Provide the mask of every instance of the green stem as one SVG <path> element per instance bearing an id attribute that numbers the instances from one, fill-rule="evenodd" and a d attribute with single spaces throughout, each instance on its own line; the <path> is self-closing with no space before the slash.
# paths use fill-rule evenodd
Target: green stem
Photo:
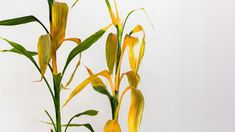
<path id="1" fill-rule="evenodd" d="M 54 75 L 53 80 L 54 84 L 55 98 L 55 107 L 56 121 L 56 125 L 57 131 L 55 132 L 62 132 L 61 118 L 60 103 L 60 93 L 61 89 L 60 87 L 61 81 L 62 77 L 61 79 L 61 74 L 57 74 L 59 75 Z"/>

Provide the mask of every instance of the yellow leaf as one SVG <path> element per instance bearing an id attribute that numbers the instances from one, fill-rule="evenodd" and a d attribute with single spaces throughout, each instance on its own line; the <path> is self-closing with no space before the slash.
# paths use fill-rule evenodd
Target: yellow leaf
<path id="1" fill-rule="evenodd" d="M 106 87 L 102 80 L 98 77 L 95 77 L 91 79 L 91 83 L 93 87 L 99 86 Z M 90 70 L 87 66 L 86 68 L 90 76 L 93 76 L 94 75 L 92 71 L 91 72 L 91 68 Z"/>
<path id="2" fill-rule="evenodd" d="M 116 17 L 114 14 L 111 6 L 109 0 L 105 0 L 106 4 L 108 8 L 109 12 L 112 22 L 114 25 L 119 27 L 120 30 L 121 27 L 121 23 L 118 11 L 117 6 L 116 0 L 114 0 L 116 12 Z"/>
<path id="3" fill-rule="evenodd" d="M 113 73 L 114 64 L 115 64 L 117 56 L 117 35 L 112 33 L 111 32 L 108 36 L 106 43 L 106 59 L 107 65 L 111 74 Z"/>
<path id="4" fill-rule="evenodd" d="M 48 64 L 51 58 L 50 54 L 51 40 L 50 35 L 48 34 L 46 35 L 44 35 L 40 36 L 38 43 L 38 56 L 39 64 L 41 72 L 42 77 L 43 77 L 46 71 L 47 67 Z"/>
<path id="5" fill-rule="evenodd" d="M 91 83 L 92 80 L 98 76 L 102 76 L 108 79 L 108 81 L 112 81 L 108 71 L 106 70 L 103 71 L 98 73 L 93 75 L 94 76 L 91 76 L 86 79 L 77 86 L 72 92 L 67 99 L 64 105 L 63 106 L 63 107 L 75 96 L 79 93 L 80 93 L 80 91 L 84 89 L 89 83 Z M 113 85 L 114 84 L 109 84 L 112 85 L 111 87 L 113 87 Z"/>
<path id="6" fill-rule="evenodd" d="M 139 53 L 138 63 L 137 68 L 137 72 L 138 72 L 140 65 L 144 55 L 145 51 L 145 36 L 144 36 L 142 41 Z"/>
<path id="7" fill-rule="evenodd" d="M 125 43 L 126 43 L 128 47 L 129 50 L 128 51 L 129 60 L 130 66 L 132 70 L 132 71 L 136 72 L 137 70 L 137 58 L 135 54 L 135 49 L 134 49 L 139 40 L 138 39 L 138 38 L 127 35 L 125 38 L 124 44 Z"/>
<path id="8" fill-rule="evenodd" d="M 141 62 L 143 58 L 145 50 L 145 33 L 143 27 L 141 25 L 137 25 L 130 33 L 130 35 L 140 32 L 143 32 L 143 37 L 139 51 L 137 52 L 138 56 L 138 61 L 137 65 L 136 72 L 138 72 L 140 65 Z"/>
<path id="9" fill-rule="evenodd" d="M 67 4 L 63 2 L 60 2 L 54 1 L 52 7 L 52 15 L 51 28 L 52 45 L 53 45 L 52 48 L 51 53 L 52 51 L 52 55 L 54 55 L 56 51 L 60 46 L 63 42 L 65 37 L 66 28 L 67 24 L 67 20 L 68 12 L 69 9 Z"/>
<path id="10" fill-rule="evenodd" d="M 77 38 L 66 38 L 68 39 L 64 39 L 64 41 L 70 41 L 74 42 L 79 45 L 81 43 L 81 39 Z"/>
<path id="11" fill-rule="evenodd" d="M 129 111 L 128 120 L 128 124 L 129 132 L 139 132 L 139 128 L 141 124 L 142 116 L 144 108 L 144 98 L 140 90 L 136 89 L 133 89 L 131 95 L 131 102 Z"/>
<path id="12" fill-rule="evenodd" d="M 104 132 L 121 132 L 121 129 L 119 124 L 117 120 L 109 120 L 106 124 L 104 128 Z"/>
<path id="13" fill-rule="evenodd" d="M 142 26 L 141 25 L 137 25 L 131 32 L 130 35 L 135 34 L 133 33 L 137 33 L 143 31 L 144 31 Z"/>
<path id="14" fill-rule="evenodd" d="M 136 88 L 137 88 L 138 85 L 140 81 L 140 78 L 138 74 L 132 71 L 130 71 L 126 73 L 128 80 L 130 86 Z"/>

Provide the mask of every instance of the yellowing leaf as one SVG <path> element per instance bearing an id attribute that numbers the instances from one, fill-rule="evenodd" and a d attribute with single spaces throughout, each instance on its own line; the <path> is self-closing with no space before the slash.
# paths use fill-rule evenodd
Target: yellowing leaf
<path id="1" fill-rule="evenodd" d="M 143 58 L 145 50 L 145 33 L 143 27 L 141 25 L 137 25 L 130 33 L 130 35 L 140 32 L 143 32 L 143 38 L 141 43 L 140 50 L 138 52 L 139 56 L 138 54 L 138 60 L 136 72 L 138 72 L 140 65 L 141 62 Z"/>
<path id="2" fill-rule="evenodd" d="M 109 12 L 113 25 L 118 26 L 119 30 L 121 27 L 121 23 L 118 11 L 117 6 L 116 0 L 114 0 L 116 12 L 116 17 L 114 14 L 111 6 L 109 0 L 105 0 L 106 4 L 108 8 Z"/>
<path id="3" fill-rule="evenodd" d="M 104 128 L 104 132 L 121 132 L 121 129 L 119 124 L 117 120 L 109 120 L 106 124 Z"/>
<path id="4" fill-rule="evenodd" d="M 68 39 L 64 39 L 64 41 L 70 41 L 74 42 L 79 45 L 81 43 L 81 39 L 77 38 L 66 38 Z"/>
<path id="5" fill-rule="evenodd" d="M 117 35 L 115 34 L 110 33 L 108 36 L 106 43 L 106 59 L 107 65 L 111 74 L 113 73 L 114 64 L 115 64 L 117 56 L 117 47 L 118 49 L 117 44 Z"/>
<path id="6" fill-rule="evenodd" d="M 96 76 L 97 77 L 95 77 L 91 79 L 91 83 L 93 87 L 99 87 L 100 86 L 106 88 L 106 87 L 102 80 Z M 86 68 L 90 76 L 93 76 L 94 75 L 92 71 L 91 72 L 91 68 L 90 70 L 87 66 Z"/>
<path id="7" fill-rule="evenodd" d="M 66 84 L 65 87 L 69 86 L 73 79 L 77 70 L 81 63 L 81 59 L 80 57 L 79 61 L 78 61 L 76 66 L 69 80 Z"/>
<path id="8" fill-rule="evenodd" d="M 126 73 L 128 80 L 130 86 L 136 88 L 137 88 L 138 85 L 140 81 L 140 79 L 139 75 L 132 71 L 130 71 Z"/>
<path id="9" fill-rule="evenodd" d="M 124 42 L 125 43 L 127 44 L 129 50 L 128 51 L 129 60 L 130 66 L 132 70 L 132 71 L 136 72 L 137 70 L 137 57 L 136 57 L 134 49 L 139 40 L 138 39 L 138 38 L 127 35 Z"/>
<path id="10" fill-rule="evenodd" d="M 38 43 L 38 56 L 39 64 L 41 72 L 41 74 L 43 77 L 47 68 L 47 66 L 49 62 L 51 57 L 50 55 L 51 39 L 49 34 L 45 35 L 40 36 Z"/>
<path id="11" fill-rule="evenodd" d="M 144 55 L 145 51 L 145 42 L 146 44 L 145 40 L 145 36 L 144 36 L 142 41 L 139 53 L 138 63 L 137 68 L 137 72 L 138 72 L 140 65 Z"/>
<path id="12" fill-rule="evenodd" d="M 136 89 L 133 89 L 131 95 L 131 102 L 129 111 L 128 120 L 128 124 L 129 132 L 139 132 L 139 128 L 141 123 L 143 111 L 144 109 L 144 98 L 140 90 Z"/>
<path id="13" fill-rule="evenodd" d="M 141 32 L 139 31 L 144 31 L 142 26 L 141 25 L 137 25 L 131 32 L 130 35 L 136 33 Z"/>
<path id="14" fill-rule="evenodd" d="M 98 76 L 101 76 L 106 77 L 110 82 L 111 77 L 110 79 L 109 72 L 106 70 L 105 70 L 101 72 L 93 75 L 94 76 L 89 77 L 86 79 L 75 88 L 69 96 L 66 101 L 64 105 L 63 106 L 63 107 L 75 96 L 82 90 L 90 83 L 92 82 L 90 81 L 94 81 L 92 80 Z"/>
<path id="15" fill-rule="evenodd" d="M 53 48 L 52 46 L 52 51 L 51 51 L 53 55 L 54 55 L 56 51 L 60 46 L 64 40 L 65 36 L 66 27 L 67 23 L 68 9 L 69 11 L 67 4 L 65 3 L 54 1 L 52 7 L 52 14 L 51 29 L 50 27 L 51 31 L 52 42 Z"/>

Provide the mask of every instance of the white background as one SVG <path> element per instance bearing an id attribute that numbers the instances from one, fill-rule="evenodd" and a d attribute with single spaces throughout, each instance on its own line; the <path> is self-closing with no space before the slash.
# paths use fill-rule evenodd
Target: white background
<path id="1" fill-rule="evenodd" d="M 146 54 L 140 69 L 140 74 L 142 78 L 140 88 L 143 92 L 145 97 L 145 109 L 141 128 L 141 132 L 234 132 L 235 128 L 235 69 L 234 71 L 235 63 L 234 59 L 235 53 L 235 9 L 233 0 L 132 0 L 123 1 L 117 0 L 122 17 L 126 16 L 127 12 L 140 7 L 144 7 L 147 11 L 156 29 L 152 29 L 148 21 L 142 12 L 137 13 L 130 18 L 127 29 L 129 30 L 139 23 L 145 26 L 147 34 Z M 50 126 L 40 122 L 49 120 L 43 110 L 46 109 L 53 114 L 53 105 L 47 89 L 44 83 L 34 83 L 33 81 L 37 80 L 41 77 L 31 63 L 23 57 L 8 53 L 2 53 L 0 56 L 0 132 L 44 132 L 49 131 Z M 79 4 L 74 8 L 70 10 L 66 37 L 77 37 L 84 39 L 92 33 L 103 27 L 111 22 L 105 4 L 104 0 L 80 0 Z M 96 109 L 100 111 L 98 117 L 83 117 L 75 121 L 79 123 L 91 122 L 97 132 L 101 132 L 106 121 L 111 118 L 109 103 L 105 97 L 98 94 L 89 86 L 84 90 L 63 109 L 63 121 L 67 121 L 70 116 L 88 109 Z M 0 9 L 0 20 L 5 19 L 28 15 L 36 15 L 48 28 L 48 8 L 46 0 L 11 0 L 2 2 L 1 0 Z M 20 43 L 31 50 L 36 50 L 38 37 L 45 33 L 38 23 L 29 24 L 13 27 L 0 27 L 0 35 L 16 42 Z M 105 57 L 105 45 L 106 35 L 83 54 L 83 63 L 81 68 L 77 72 L 74 83 L 69 87 L 72 89 L 84 79 L 88 76 L 83 65 L 89 66 L 94 72 L 98 72 L 106 68 Z M 127 132 L 127 118 L 129 99 L 129 95 L 126 95 L 121 109 L 120 122 L 123 132 Z M 66 42 L 59 51 L 59 66 L 62 67 L 68 53 L 74 46 L 73 44 Z M 0 49 L 10 48 L 5 42 L 0 41 Z M 86 132 L 87 130 L 83 128 L 71 128 L 71 132 L 79 131 Z M 64 91 L 62 95 L 63 102 L 71 91 Z M 67 77 L 73 69 L 75 62 L 70 65 Z M 126 64 L 123 69 L 127 70 L 128 64 L 125 59 Z M 68 0 L 69 7 L 73 1 Z M 112 28 L 109 32 L 114 31 Z"/>

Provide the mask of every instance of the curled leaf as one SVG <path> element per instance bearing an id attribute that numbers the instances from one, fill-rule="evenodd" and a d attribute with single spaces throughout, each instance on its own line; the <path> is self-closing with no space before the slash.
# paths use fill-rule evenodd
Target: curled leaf
<path id="1" fill-rule="evenodd" d="M 50 54 L 51 40 L 50 35 L 48 34 L 46 35 L 44 35 L 40 36 L 38 43 L 38 56 L 39 64 L 41 72 L 41 74 L 43 77 L 47 68 L 47 66 L 51 58 Z"/>
<path id="2" fill-rule="evenodd" d="M 81 43 L 81 39 L 77 38 L 66 38 L 68 39 L 64 39 L 64 41 L 70 41 L 74 42 L 79 45 Z"/>
<path id="3" fill-rule="evenodd" d="M 56 51 L 60 46 L 64 40 L 65 36 L 65 34 L 67 23 L 68 10 L 68 5 L 66 3 L 54 1 L 52 5 L 52 11 L 51 18 L 52 16 L 51 25 L 51 31 L 52 43 L 52 47 L 51 51 L 52 55 L 54 55 Z"/>
<path id="4" fill-rule="evenodd" d="M 136 71 L 137 67 L 137 57 L 136 57 L 134 49 L 139 40 L 138 39 L 138 38 L 127 35 L 126 36 L 124 41 L 125 45 L 127 45 L 129 50 L 128 51 L 129 60 L 130 66 L 132 70 L 132 71 Z"/>
<path id="5" fill-rule="evenodd" d="M 117 120 L 109 120 L 106 124 L 104 128 L 104 132 L 121 132 L 121 129 L 119 124 Z"/>
<path id="6" fill-rule="evenodd" d="M 95 91 L 96 91 L 104 95 L 108 95 L 106 96 L 111 97 L 110 93 L 108 91 L 106 86 L 101 79 L 97 76 L 98 77 L 93 77 L 95 78 L 91 79 L 91 84 Z M 92 71 L 87 66 L 86 68 L 90 76 L 93 76 L 94 75 Z"/>
<path id="7" fill-rule="evenodd" d="M 144 98 L 140 90 L 136 89 L 133 89 L 131 95 L 131 102 L 129 111 L 128 120 L 128 124 L 129 132 L 139 132 L 139 128 L 141 124 L 142 116 L 144 108 Z"/>
<path id="8" fill-rule="evenodd" d="M 64 105 L 63 106 L 63 107 L 75 96 L 89 84 L 92 80 L 98 76 L 102 76 L 106 77 L 108 73 L 108 71 L 106 70 L 103 71 L 94 75 L 90 77 L 89 77 L 79 84 L 72 92 L 67 99 Z"/>
<path id="9" fill-rule="evenodd" d="M 118 49 L 117 44 L 117 35 L 112 33 L 111 32 L 108 36 L 106 43 L 106 59 L 107 65 L 111 74 L 113 73 L 114 64 L 115 64 L 117 56 L 117 47 Z"/>
<path id="10" fill-rule="evenodd" d="M 138 85 L 140 81 L 140 79 L 139 75 L 132 71 L 130 71 L 126 73 L 126 75 L 128 79 L 129 85 L 132 87 L 137 88 Z"/>

